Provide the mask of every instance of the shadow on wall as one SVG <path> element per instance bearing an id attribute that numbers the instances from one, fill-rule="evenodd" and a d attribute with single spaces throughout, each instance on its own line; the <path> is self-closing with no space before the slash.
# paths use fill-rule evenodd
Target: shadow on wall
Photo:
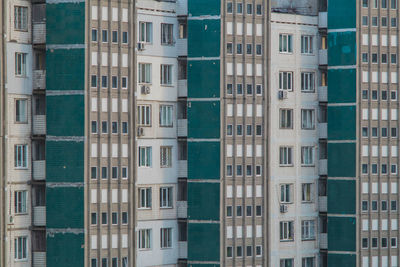
<path id="1" fill-rule="evenodd" d="M 325 11 L 326 11 L 327 1 L 328 0 L 272 0 L 272 2 L 271 7 L 273 11 L 278 12 L 289 13 L 293 13 L 307 15 L 318 15 L 318 12 Z"/>

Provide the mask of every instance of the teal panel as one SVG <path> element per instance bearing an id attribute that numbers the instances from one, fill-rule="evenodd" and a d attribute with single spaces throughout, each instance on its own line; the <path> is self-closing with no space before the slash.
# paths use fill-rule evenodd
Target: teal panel
<path id="1" fill-rule="evenodd" d="M 47 266 L 52 267 L 54 266 L 59 267 L 84 266 L 84 234 L 62 233 L 47 233 L 47 245 L 46 258 Z"/>
<path id="2" fill-rule="evenodd" d="M 220 183 L 188 183 L 188 220 L 219 220 L 220 210 L 219 211 L 220 203 Z"/>
<path id="3" fill-rule="evenodd" d="M 328 72 L 328 103 L 356 103 L 356 74 L 357 74 L 355 69 L 329 69 Z"/>
<path id="4" fill-rule="evenodd" d="M 220 224 L 194 223 L 188 223 L 188 261 L 220 261 Z"/>
<path id="5" fill-rule="evenodd" d="M 356 13 L 357 9 L 356 5 L 357 1 L 355 0 L 328 0 L 328 29 L 337 29 L 352 28 L 356 28 Z"/>
<path id="6" fill-rule="evenodd" d="M 49 182 L 61 183 L 65 183 L 84 182 L 84 142 L 76 142 L 54 141 L 46 141 L 46 181 Z"/>
<path id="7" fill-rule="evenodd" d="M 216 101 L 190 101 L 188 108 L 188 138 L 220 138 L 220 103 Z"/>
<path id="8" fill-rule="evenodd" d="M 198 61 L 189 60 L 188 63 L 188 97 L 193 98 L 215 98 L 220 96 L 220 61 L 216 60 Z"/>
<path id="9" fill-rule="evenodd" d="M 346 180 L 328 180 L 328 184 L 327 188 L 328 192 L 328 213 L 335 214 L 356 214 L 356 181 Z"/>
<path id="10" fill-rule="evenodd" d="M 85 57 L 84 59 L 85 52 L 84 49 L 48 49 L 46 52 L 46 89 L 50 91 L 57 90 L 84 90 Z"/>
<path id="11" fill-rule="evenodd" d="M 328 106 L 328 140 L 356 140 L 356 106 Z"/>
<path id="12" fill-rule="evenodd" d="M 328 267 L 339 267 L 337 266 L 344 267 L 352 267 L 357 266 L 356 261 L 356 255 L 344 254 L 329 254 L 328 252 Z"/>
<path id="13" fill-rule="evenodd" d="M 188 179 L 220 179 L 220 142 L 188 142 Z"/>
<path id="14" fill-rule="evenodd" d="M 356 32 L 333 32 L 328 34 L 328 65 L 332 66 L 356 65 L 357 53 Z"/>
<path id="15" fill-rule="evenodd" d="M 52 44 L 85 44 L 85 30 L 84 28 L 85 24 L 85 2 L 80 2 L 76 1 L 76 2 L 65 3 L 49 4 L 46 5 L 46 41 L 47 45 Z"/>
<path id="16" fill-rule="evenodd" d="M 84 121 L 85 117 L 84 112 L 84 95 L 64 95 L 62 96 L 46 96 L 46 107 L 47 111 L 46 115 L 47 125 L 47 135 L 54 136 L 84 136 Z"/>
<path id="17" fill-rule="evenodd" d="M 219 19 L 207 20 L 188 20 L 188 57 L 220 57 L 220 28 L 221 28 Z"/>
<path id="18" fill-rule="evenodd" d="M 51 187 L 47 184 L 46 193 L 46 228 L 76 228 L 80 229 L 84 227 L 84 187 Z"/>
<path id="19" fill-rule="evenodd" d="M 348 217 L 328 217 L 328 250 L 333 251 L 356 251 L 356 219 Z"/>
<path id="20" fill-rule="evenodd" d="M 328 143 L 328 177 L 355 177 L 356 161 L 356 143 Z"/>
<path id="21" fill-rule="evenodd" d="M 220 0 L 188 0 L 188 9 L 189 17 L 191 16 L 214 15 L 220 15 L 221 13 L 220 7 L 221 5 Z"/>

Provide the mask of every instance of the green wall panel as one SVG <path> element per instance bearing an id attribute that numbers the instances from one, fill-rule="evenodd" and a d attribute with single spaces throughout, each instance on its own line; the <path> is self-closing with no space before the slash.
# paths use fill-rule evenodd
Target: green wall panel
<path id="1" fill-rule="evenodd" d="M 220 142 L 188 142 L 188 179 L 220 179 Z"/>
<path id="2" fill-rule="evenodd" d="M 329 69 L 328 72 L 328 103 L 356 103 L 356 69 Z"/>
<path id="3" fill-rule="evenodd" d="M 356 43 L 356 32 L 333 32 L 328 34 L 328 62 L 329 66 L 356 65 L 357 52 Z"/>
<path id="4" fill-rule="evenodd" d="M 84 28 L 85 24 L 85 2 L 71 2 L 73 3 L 68 3 L 46 4 L 46 44 L 84 44 L 85 42 L 84 38 L 85 30 Z"/>
<path id="5" fill-rule="evenodd" d="M 328 140 L 356 140 L 356 106 L 328 106 Z"/>
<path id="6" fill-rule="evenodd" d="M 188 261 L 219 261 L 220 255 L 220 224 L 194 223 L 188 223 Z"/>
<path id="7" fill-rule="evenodd" d="M 85 53 L 84 49 L 47 49 L 46 54 L 46 89 L 50 91 L 55 90 L 84 90 L 84 75 L 85 59 L 84 57 Z"/>
<path id="8" fill-rule="evenodd" d="M 328 250 L 333 251 L 356 251 L 356 219 L 348 217 L 328 217 Z"/>
<path id="9" fill-rule="evenodd" d="M 54 136 L 84 136 L 84 122 L 85 118 L 84 111 L 84 95 L 64 95 L 62 96 L 46 96 L 46 107 L 47 111 L 46 115 L 47 123 L 47 135 Z"/>
<path id="10" fill-rule="evenodd" d="M 46 228 L 77 228 L 79 229 L 84 228 L 84 191 L 83 187 L 51 187 L 47 186 L 46 191 L 46 200 L 47 204 L 46 215 Z"/>
<path id="11" fill-rule="evenodd" d="M 66 183 L 83 182 L 84 180 L 84 142 L 75 142 L 53 141 L 46 141 L 46 182 Z"/>
<path id="12" fill-rule="evenodd" d="M 328 29 L 337 29 L 352 28 L 356 28 L 356 0 L 329 0 L 328 3 Z"/>
<path id="13" fill-rule="evenodd" d="M 219 57 L 220 53 L 220 20 L 212 19 L 214 20 L 210 20 L 188 20 L 188 57 Z"/>
<path id="14" fill-rule="evenodd" d="M 356 143 L 328 143 L 328 177 L 355 177 L 356 163 Z"/>
<path id="15" fill-rule="evenodd" d="M 339 267 L 337 266 L 344 267 L 352 267 L 357 266 L 356 263 L 356 255 L 342 254 L 328 254 L 328 267 Z"/>
<path id="16" fill-rule="evenodd" d="M 221 12 L 220 7 L 221 5 L 220 0 L 188 0 L 188 6 L 189 16 L 193 16 L 212 15 L 210 16 L 220 15 Z"/>
<path id="17" fill-rule="evenodd" d="M 327 188 L 328 192 L 328 213 L 335 214 L 356 214 L 356 182 L 349 180 L 328 180 L 328 184 Z"/>
<path id="18" fill-rule="evenodd" d="M 205 60 L 201 61 L 193 60 L 188 60 L 188 98 L 215 98 L 220 96 L 220 62 L 217 60 Z"/>
<path id="19" fill-rule="evenodd" d="M 220 191 L 220 183 L 188 183 L 188 220 L 219 220 L 220 210 L 219 211 Z"/>
<path id="20" fill-rule="evenodd" d="M 190 101 L 190 104 L 188 108 L 188 138 L 220 138 L 220 103 L 217 101 Z"/>
<path id="21" fill-rule="evenodd" d="M 65 267 L 80 266 L 84 266 L 84 234 L 62 233 L 47 233 L 47 267 Z"/>

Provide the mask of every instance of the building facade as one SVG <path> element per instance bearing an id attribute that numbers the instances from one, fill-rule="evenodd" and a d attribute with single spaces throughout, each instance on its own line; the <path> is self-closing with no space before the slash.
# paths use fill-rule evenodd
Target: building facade
<path id="1" fill-rule="evenodd" d="M 329 266 L 398 267 L 398 185 L 398 110 L 398 30 L 399 4 L 398 0 L 329 0 L 271 0 L 3 0 L 0 6 L 0 153 L 0 239 L 0 266 L 88 266 L 92 267 L 163 266 L 255 266 L 306 267 Z"/>

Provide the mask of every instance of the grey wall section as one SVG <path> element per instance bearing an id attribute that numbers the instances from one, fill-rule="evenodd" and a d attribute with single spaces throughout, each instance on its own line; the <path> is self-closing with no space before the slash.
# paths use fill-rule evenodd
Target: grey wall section
<path id="1" fill-rule="evenodd" d="M 299 14 L 310 15 L 317 15 L 318 13 L 318 9 L 319 1 L 317 0 L 271 0 L 271 8 L 276 11 L 278 11 L 275 9 L 291 9 L 295 11 L 295 13 Z"/>

